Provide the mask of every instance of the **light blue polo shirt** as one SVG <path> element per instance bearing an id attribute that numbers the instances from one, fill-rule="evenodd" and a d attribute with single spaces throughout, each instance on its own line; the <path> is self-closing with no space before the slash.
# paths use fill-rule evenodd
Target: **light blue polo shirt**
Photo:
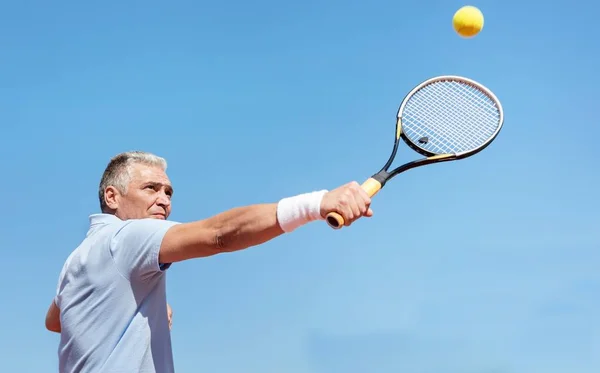
<path id="1" fill-rule="evenodd" d="M 160 265 L 158 259 L 160 244 L 168 228 L 179 223 L 155 219 L 128 220 L 123 221 L 111 214 L 96 214 L 90 216 L 90 227 L 84 240 L 68 257 L 60 274 L 55 301 L 60 310 L 61 334 L 58 352 L 60 373 L 134 373 L 169 373 L 174 372 L 165 287 L 166 271 L 170 264 Z"/>

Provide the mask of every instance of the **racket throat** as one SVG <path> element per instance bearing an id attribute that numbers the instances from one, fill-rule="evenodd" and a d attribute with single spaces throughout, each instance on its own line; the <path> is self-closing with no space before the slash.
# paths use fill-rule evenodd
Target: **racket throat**
<path id="1" fill-rule="evenodd" d="M 382 169 L 382 170 L 370 177 L 372 179 L 376 181 L 380 184 L 380 189 L 384 187 L 384 186 L 391 176 L 391 174 L 384 169 Z"/>
<path id="2" fill-rule="evenodd" d="M 383 183 L 384 183 L 393 177 L 399 174 L 407 171 L 414 168 L 431 164 L 445 162 L 460 159 L 456 154 L 439 154 L 409 162 L 398 167 L 391 172 L 388 172 L 384 169 L 379 172 L 372 177 L 378 180 L 383 179 Z"/>

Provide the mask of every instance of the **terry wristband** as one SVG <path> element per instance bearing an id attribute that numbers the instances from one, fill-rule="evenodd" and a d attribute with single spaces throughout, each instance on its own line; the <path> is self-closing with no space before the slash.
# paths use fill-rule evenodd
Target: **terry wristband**
<path id="1" fill-rule="evenodd" d="M 309 193 L 301 194 L 296 196 L 285 198 L 280 200 L 277 207 L 277 218 L 280 226 L 284 232 L 288 233 L 309 222 L 316 220 L 323 220 L 320 214 L 320 207 L 322 199 L 327 190 L 322 190 Z"/>

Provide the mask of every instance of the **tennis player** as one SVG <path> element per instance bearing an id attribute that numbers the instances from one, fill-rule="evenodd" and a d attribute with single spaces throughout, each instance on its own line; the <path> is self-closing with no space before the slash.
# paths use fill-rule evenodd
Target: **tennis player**
<path id="1" fill-rule="evenodd" d="M 101 213 L 90 215 L 90 226 L 86 236 L 78 247 L 69 255 L 60 273 L 56 294 L 46 314 L 46 329 L 61 334 L 58 352 L 60 373 L 104 372 L 109 373 L 174 373 L 170 334 L 171 310 L 167 303 L 165 284 L 166 272 L 175 262 L 241 250 L 266 242 L 284 233 L 288 233 L 310 222 L 323 220 L 327 213 L 334 211 L 342 215 L 347 225 L 364 216 L 372 216 L 369 197 L 355 181 L 330 191 L 322 190 L 284 198 L 275 203 L 256 204 L 232 209 L 203 220 L 184 223 L 169 221 L 173 188 L 166 173 L 167 162 L 162 158 L 146 152 L 126 152 L 111 159 L 101 179 L 99 193 Z"/>

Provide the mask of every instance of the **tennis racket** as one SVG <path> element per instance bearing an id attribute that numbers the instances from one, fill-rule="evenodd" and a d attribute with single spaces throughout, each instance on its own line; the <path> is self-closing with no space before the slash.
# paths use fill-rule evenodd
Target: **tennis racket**
<path id="1" fill-rule="evenodd" d="M 411 90 L 404 98 L 398 110 L 394 145 L 390 157 L 381 170 L 369 178 L 361 185 L 371 198 L 380 191 L 390 179 L 412 168 L 438 163 L 462 159 L 476 154 L 488 146 L 497 136 L 503 124 L 504 119 L 503 110 L 500 102 L 492 91 L 476 81 L 460 76 L 437 76 L 424 81 Z M 400 138 L 412 149 L 425 157 L 404 164 L 390 171 L 398 149 Z M 326 217 L 327 222 L 333 229 L 339 229 L 345 225 L 343 217 L 335 212 L 330 212 Z"/>

